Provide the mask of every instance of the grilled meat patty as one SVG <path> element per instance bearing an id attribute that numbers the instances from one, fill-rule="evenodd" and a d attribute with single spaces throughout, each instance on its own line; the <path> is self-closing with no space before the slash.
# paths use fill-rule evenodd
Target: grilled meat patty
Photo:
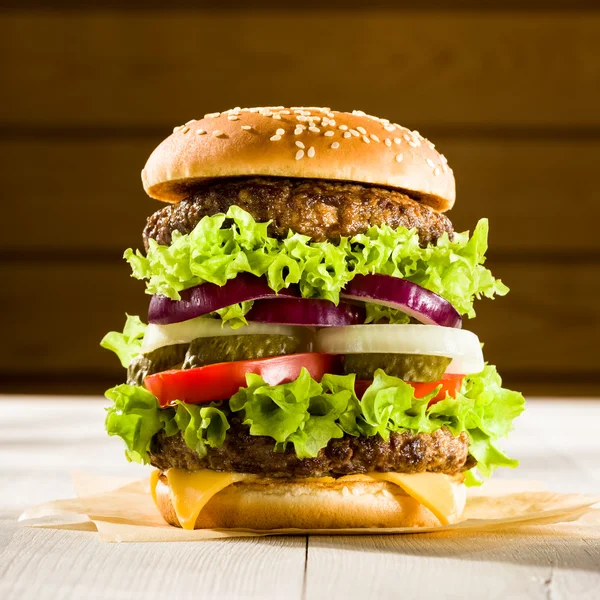
<path id="1" fill-rule="evenodd" d="M 398 191 L 346 182 L 335 181 L 275 178 L 262 178 L 224 179 L 198 188 L 194 195 L 176 204 L 167 206 L 149 217 L 144 232 L 144 242 L 147 250 L 149 238 L 155 239 L 159 244 L 170 245 L 173 230 L 188 234 L 204 216 L 225 212 L 232 205 L 239 206 L 248 212 L 259 222 L 272 221 L 269 230 L 270 235 L 280 238 L 285 237 L 289 230 L 310 236 L 315 241 L 334 241 L 364 232 L 371 226 L 386 224 L 394 229 L 403 226 L 409 229 L 416 228 L 422 245 L 433 243 L 445 232 L 452 234 L 453 230 L 451 222 L 446 216 Z"/>
<path id="2" fill-rule="evenodd" d="M 468 453 L 468 440 L 465 432 L 456 438 L 445 427 L 431 434 L 391 433 L 388 442 L 378 436 L 370 437 L 355 437 L 347 435 L 340 439 L 334 439 L 314 458 L 298 458 L 290 445 L 285 452 L 274 452 L 274 439 L 264 436 L 250 436 L 248 427 L 241 424 L 240 419 L 230 418 L 231 429 L 227 433 L 223 446 L 219 448 L 207 448 L 207 454 L 202 458 L 185 444 L 181 432 L 168 438 L 163 430 L 155 435 L 150 446 L 151 465 L 159 469 L 179 468 L 190 470 L 208 469 L 259 474 L 270 477 L 290 477 L 337 476 L 375 471 L 413 473 L 426 471 L 454 475 L 475 466 L 475 461 Z"/>

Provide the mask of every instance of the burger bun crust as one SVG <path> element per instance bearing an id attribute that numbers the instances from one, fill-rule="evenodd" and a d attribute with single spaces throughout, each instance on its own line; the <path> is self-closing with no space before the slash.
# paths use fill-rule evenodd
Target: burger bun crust
<path id="1" fill-rule="evenodd" d="M 358 111 L 352 113 L 332 111 L 328 108 L 305 108 L 263 107 L 252 109 L 234 109 L 221 113 L 216 113 L 175 128 L 174 132 L 157 147 L 148 160 L 142 172 L 143 187 L 152 198 L 168 202 L 179 202 L 192 194 L 195 186 L 212 179 L 251 176 L 260 176 L 338 180 L 395 188 L 441 212 L 451 208 L 455 200 L 455 183 L 453 174 L 445 159 L 432 144 L 417 132 Z"/>
<path id="2" fill-rule="evenodd" d="M 315 480 L 308 481 L 296 480 L 276 481 L 268 480 L 237 483 L 227 487 L 212 498 L 201 511 L 195 523 L 195 529 L 228 528 L 262 530 L 285 529 L 320 529 L 399 527 L 440 527 L 440 521 L 425 507 L 402 491 L 398 486 L 382 481 L 345 481 L 341 483 L 319 483 Z M 166 477 L 160 476 L 156 488 L 156 504 L 166 522 L 174 526 L 181 527 L 173 506 Z M 464 493 L 464 485 L 457 481 L 455 485 Z"/>

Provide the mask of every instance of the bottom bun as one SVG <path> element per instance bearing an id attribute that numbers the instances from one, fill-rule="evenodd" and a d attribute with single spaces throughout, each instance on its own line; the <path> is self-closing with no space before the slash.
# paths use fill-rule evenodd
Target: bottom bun
<path id="1" fill-rule="evenodd" d="M 239 528 L 259 530 L 286 529 L 326 529 L 380 527 L 436 527 L 442 524 L 432 512 L 395 485 L 387 482 L 362 480 L 337 482 L 328 478 L 329 482 L 320 484 L 318 480 L 279 480 L 267 479 L 236 483 L 227 487 L 214 496 L 201 511 L 195 523 L 195 529 L 214 528 Z M 156 504 L 165 520 L 173 526 L 181 526 L 173 506 L 166 477 L 160 475 L 156 488 Z M 458 477 L 454 485 L 458 488 L 465 488 Z"/>

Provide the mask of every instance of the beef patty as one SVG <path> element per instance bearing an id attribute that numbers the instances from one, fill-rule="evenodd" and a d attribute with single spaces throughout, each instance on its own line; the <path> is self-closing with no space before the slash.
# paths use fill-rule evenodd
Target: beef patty
<path id="1" fill-rule="evenodd" d="M 155 435 L 150 446 L 151 465 L 159 469 L 179 468 L 190 470 L 208 469 L 259 474 L 270 477 L 306 477 L 330 475 L 335 476 L 375 471 L 413 473 L 426 471 L 454 475 L 475 466 L 475 461 L 468 453 L 468 439 L 465 433 L 455 438 L 448 429 L 443 428 L 431 434 L 391 433 L 388 442 L 378 436 L 370 437 L 355 437 L 347 435 L 340 439 L 334 439 L 314 458 L 298 458 L 290 445 L 285 452 L 274 452 L 274 439 L 264 436 L 250 436 L 248 427 L 241 424 L 240 419 L 230 418 L 231 428 L 228 432 L 223 446 L 219 448 L 207 448 L 207 454 L 202 458 L 185 444 L 181 432 L 168 438 L 163 430 Z"/>
<path id="2" fill-rule="evenodd" d="M 251 214 L 257 222 L 272 221 L 269 230 L 270 235 L 280 238 L 285 237 L 289 230 L 310 236 L 315 241 L 337 241 L 342 237 L 349 237 L 363 232 L 372 226 L 386 224 L 395 229 L 401 226 L 417 229 L 421 245 L 433 244 L 444 232 L 453 233 L 452 223 L 446 216 L 398 191 L 346 182 L 319 180 L 272 178 L 242 178 L 215 182 L 202 186 L 190 197 L 176 204 L 170 205 L 149 216 L 144 232 L 144 242 L 147 250 L 150 237 L 163 245 L 170 245 L 173 230 L 188 234 L 204 216 L 226 212 L 230 206 L 237 205 Z"/>

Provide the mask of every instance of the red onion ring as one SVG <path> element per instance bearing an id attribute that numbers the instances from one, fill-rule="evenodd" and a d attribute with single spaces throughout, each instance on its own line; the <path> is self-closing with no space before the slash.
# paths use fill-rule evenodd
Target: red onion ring
<path id="1" fill-rule="evenodd" d="M 384 275 L 371 274 L 373 275 L 356 275 L 345 287 L 340 294 L 341 298 L 387 306 L 402 311 L 422 323 L 457 328 L 462 328 L 462 319 L 460 315 L 450 302 L 435 293 L 405 279 Z"/>
<path id="2" fill-rule="evenodd" d="M 345 326 L 364 323 L 365 317 L 365 311 L 363 307 L 342 302 L 336 306 L 332 301 L 321 299 L 287 298 L 279 298 L 275 299 L 265 299 L 257 301 L 246 316 L 248 321 L 276 324 L 285 324 L 316 327 Z"/>
<path id="3" fill-rule="evenodd" d="M 278 294 L 269 287 L 265 278 L 260 278 L 250 274 L 242 273 L 222 286 L 210 283 L 205 283 L 180 292 L 181 300 L 173 300 L 161 295 L 155 295 L 151 297 L 148 314 L 148 322 L 155 324 L 167 324 L 180 322 L 211 313 L 222 308 L 246 301 L 283 297 L 294 298 L 300 294 L 294 289 L 283 289 Z"/>

